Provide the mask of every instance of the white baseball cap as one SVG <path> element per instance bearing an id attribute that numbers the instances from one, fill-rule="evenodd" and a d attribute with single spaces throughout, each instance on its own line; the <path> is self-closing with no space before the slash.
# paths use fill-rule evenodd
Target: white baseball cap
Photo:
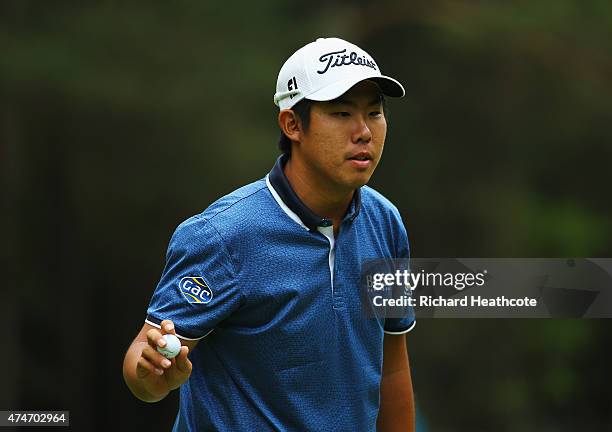
<path id="1" fill-rule="evenodd" d="M 359 47 L 340 38 L 320 38 L 299 49 L 285 62 L 280 71 L 278 77 L 274 102 L 281 110 L 290 108 L 303 99 L 318 101 L 326 101 L 335 99 L 343 94 L 360 81 L 371 80 L 378 84 L 383 94 L 393 97 L 402 97 L 405 93 L 403 86 L 396 80 L 390 77 L 382 75 L 378 66 L 371 56 Z"/>

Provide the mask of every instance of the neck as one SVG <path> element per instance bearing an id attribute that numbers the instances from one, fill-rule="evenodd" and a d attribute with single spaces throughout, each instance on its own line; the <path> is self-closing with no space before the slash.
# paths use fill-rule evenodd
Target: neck
<path id="1" fill-rule="evenodd" d="M 314 212 L 323 217 L 331 219 L 333 222 L 336 235 L 342 220 L 353 198 L 354 190 L 346 191 L 335 190 L 332 185 L 326 184 L 319 178 L 311 173 L 309 169 L 298 159 L 290 158 L 287 162 L 284 168 L 284 172 L 291 186 L 302 202 Z"/>

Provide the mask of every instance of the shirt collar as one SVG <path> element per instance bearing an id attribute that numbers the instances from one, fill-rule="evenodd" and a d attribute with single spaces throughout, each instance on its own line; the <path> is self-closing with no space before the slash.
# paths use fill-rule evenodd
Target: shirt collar
<path id="1" fill-rule="evenodd" d="M 305 205 L 299 198 L 291 186 L 284 172 L 284 166 L 288 159 L 288 155 L 281 155 L 276 161 L 274 166 L 268 176 L 268 186 L 272 188 L 273 195 L 278 196 L 282 201 L 281 206 L 286 211 L 285 206 L 295 215 L 299 218 L 303 225 L 310 230 L 315 230 L 319 227 L 327 227 L 332 225 L 332 221 L 316 214 Z M 344 221 L 348 220 L 353 221 L 358 215 L 361 209 L 361 202 L 360 189 L 356 189 L 350 206 L 345 216 Z"/>

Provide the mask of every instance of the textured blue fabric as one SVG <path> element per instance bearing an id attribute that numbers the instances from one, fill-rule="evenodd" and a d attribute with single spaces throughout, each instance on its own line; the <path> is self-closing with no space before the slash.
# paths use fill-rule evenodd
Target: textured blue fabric
<path id="1" fill-rule="evenodd" d="M 155 324 L 164 319 L 173 319 L 178 335 L 193 338 L 205 336 L 190 355 L 194 367 L 191 377 L 180 389 L 180 408 L 174 431 L 374 431 L 379 405 L 379 387 L 381 375 L 384 319 L 365 318 L 359 294 L 360 263 L 365 259 L 407 257 L 409 253 L 407 236 L 397 208 L 370 187 L 361 188 L 361 209 L 355 218 L 345 218 L 336 241 L 333 291 L 329 266 L 329 242 L 321 232 L 306 229 L 287 215 L 262 179 L 239 189 L 215 202 L 201 214 L 188 219 L 177 228 L 170 242 L 165 269 L 149 306 L 147 320 Z M 205 302 L 188 301 L 181 291 L 181 281 L 186 277 L 199 278 L 212 293 L 212 299 L 204 295 Z M 413 318 L 387 322 L 387 329 L 396 332 L 411 328 Z"/>

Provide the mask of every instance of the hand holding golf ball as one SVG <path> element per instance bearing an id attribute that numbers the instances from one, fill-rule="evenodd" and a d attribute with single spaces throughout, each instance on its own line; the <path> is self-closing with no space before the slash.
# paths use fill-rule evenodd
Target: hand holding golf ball
<path id="1" fill-rule="evenodd" d="M 179 339 L 175 335 L 171 334 L 166 334 L 162 336 L 166 343 L 164 347 L 157 347 L 157 351 L 161 354 L 168 359 L 171 359 L 175 357 L 180 353 L 181 347 L 181 343 Z"/>
<path id="2" fill-rule="evenodd" d="M 191 346 L 189 341 L 184 341 L 184 346 L 174 333 L 174 323 L 170 320 L 163 320 L 159 328 L 149 325 L 146 334 L 147 342 L 143 346 L 136 364 L 136 375 L 143 381 L 143 385 L 148 386 L 156 395 L 166 387 L 169 392 L 181 386 L 189 377 L 192 371 L 192 364 L 187 355 Z"/>

